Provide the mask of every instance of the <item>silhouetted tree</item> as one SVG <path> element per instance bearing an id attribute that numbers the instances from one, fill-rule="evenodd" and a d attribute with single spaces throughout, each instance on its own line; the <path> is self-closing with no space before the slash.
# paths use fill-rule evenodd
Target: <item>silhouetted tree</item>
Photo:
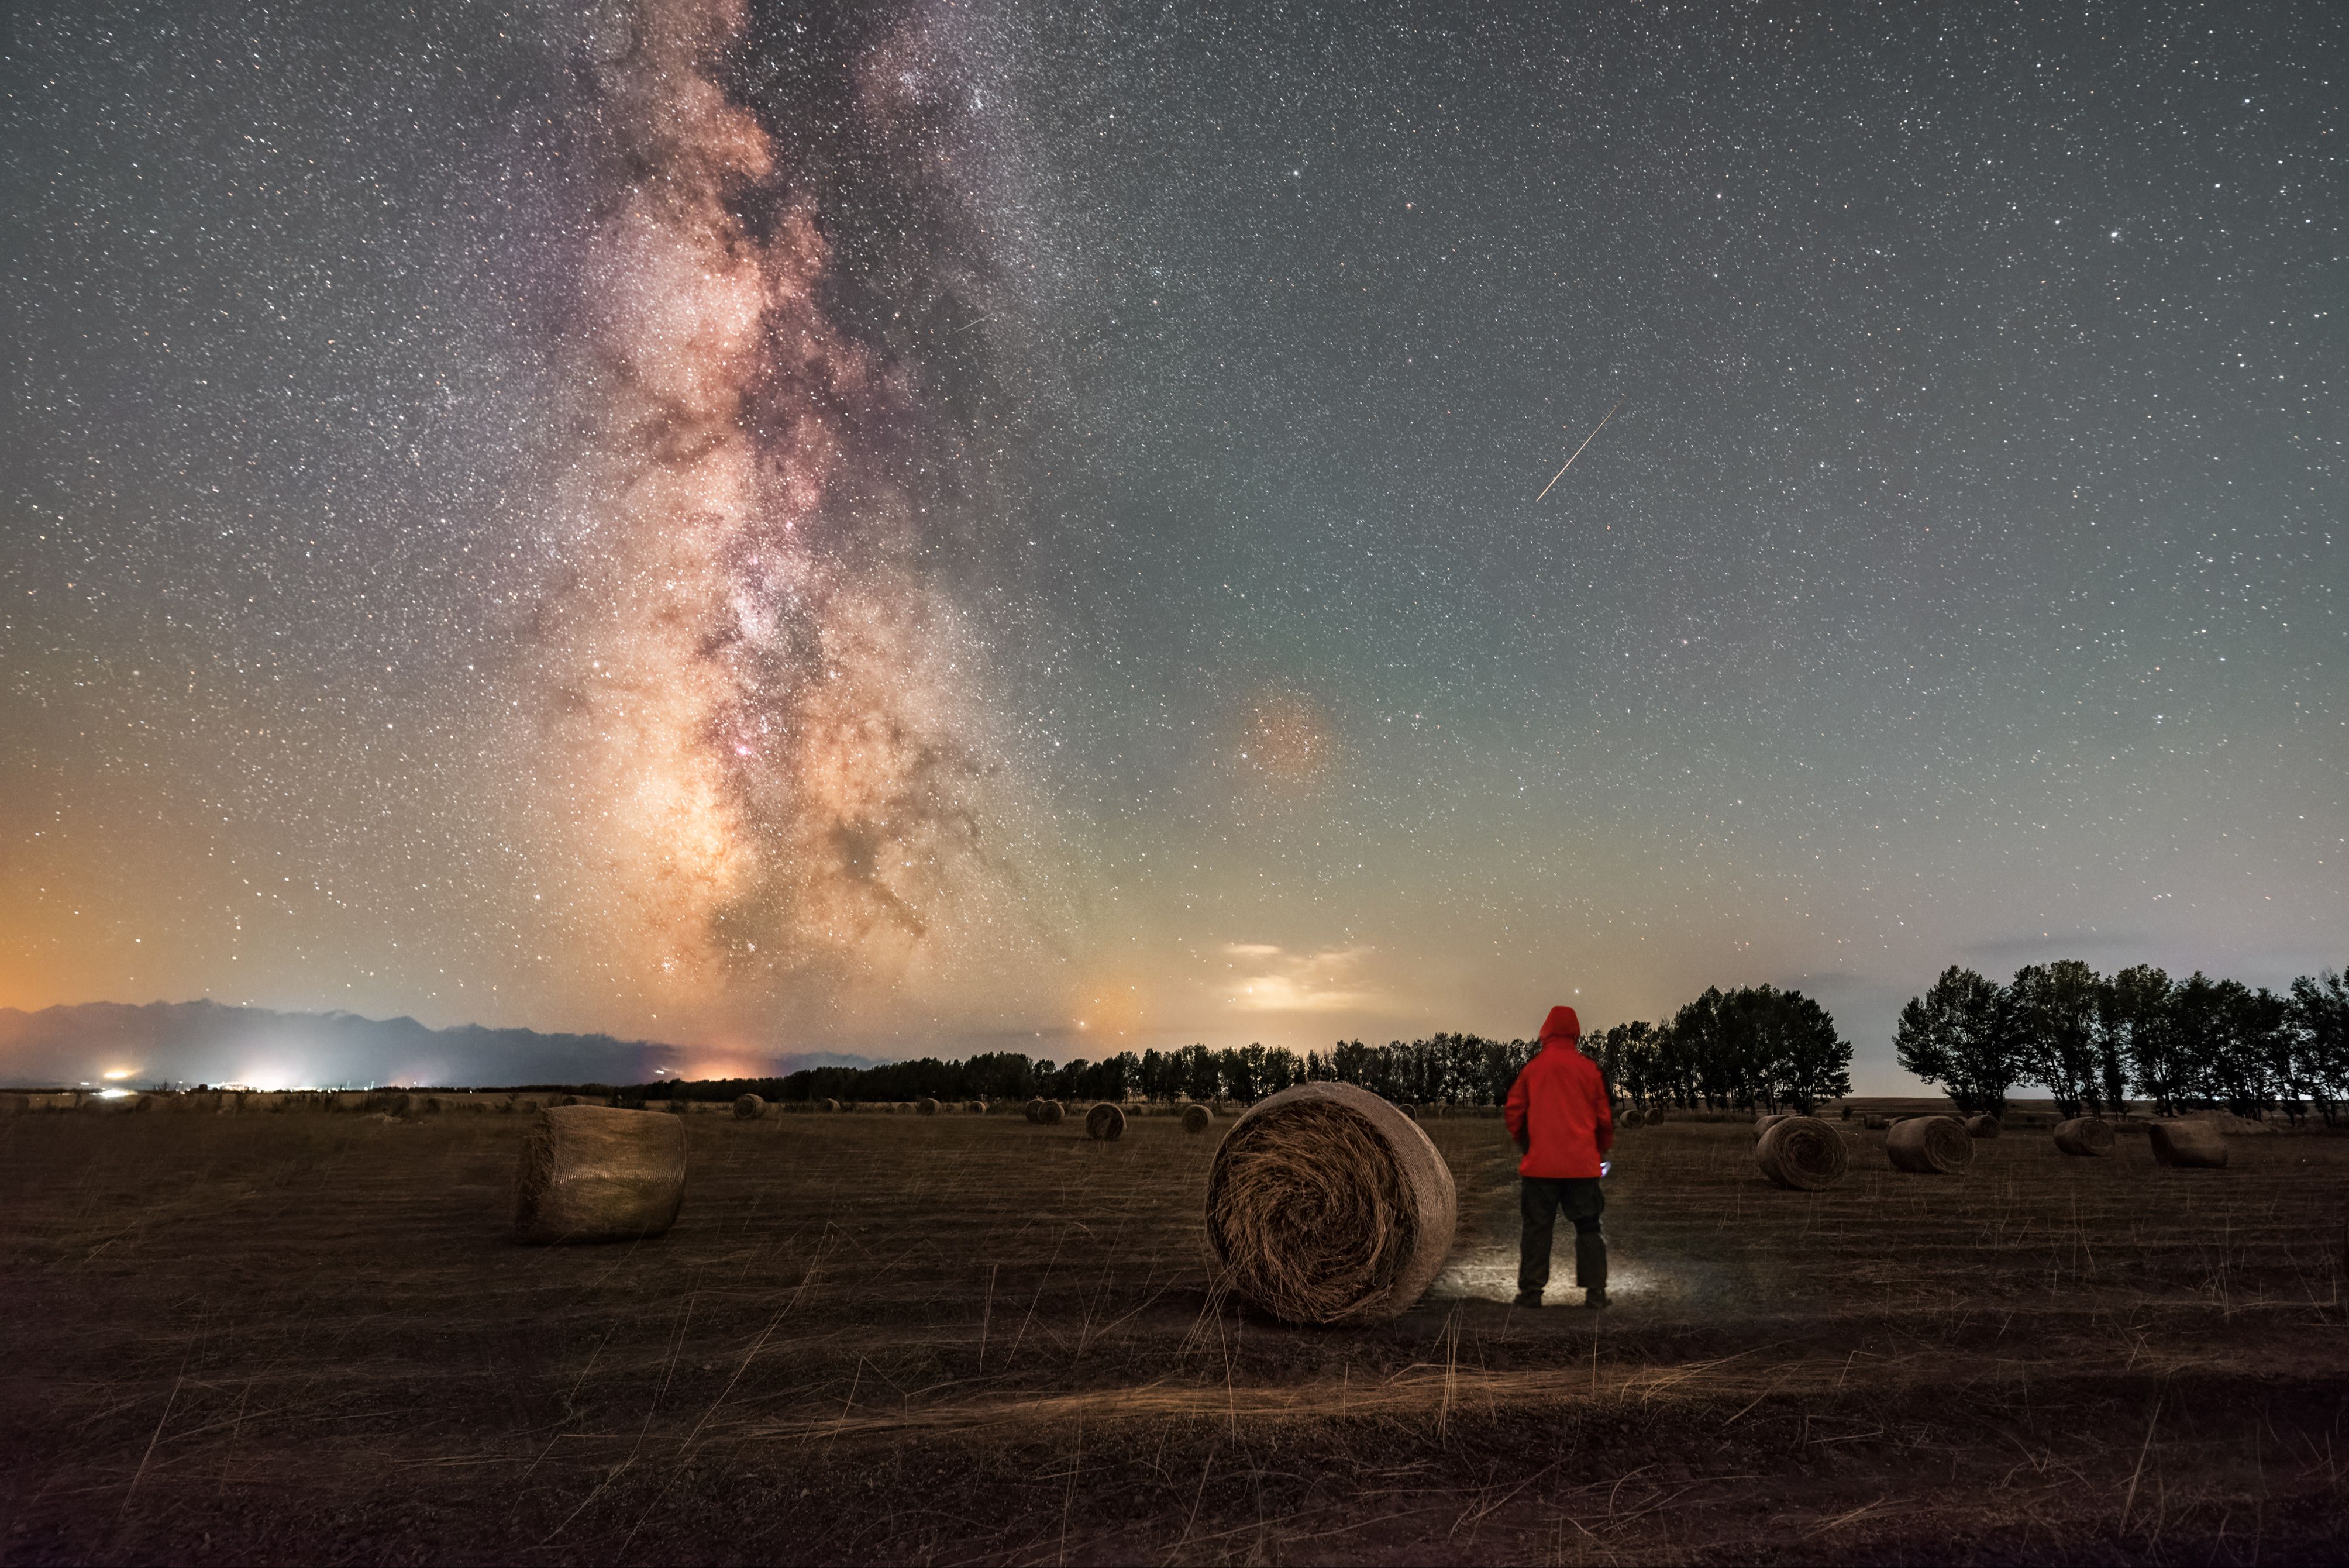
<path id="1" fill-rule="evenodd" d="M 2105 1099 L 2097 1046 L 2100 981 L 2091 967 L 2083 961 L 2066 960 L 2045 965 L 2027 965 L 2018 970 L 2005 994 L 2006 1025 L 2022 1078 L 2048 1088 L 2060 1117 L 2078 1117 L 2084 1109 L 2102 1115 Z"/>
<path id="2" fill-rule="evenodd" d="M 2327 1127 L 2337 1125 L 2343 1102 L 2349 1098 L 2349 976 L 2328 969 L 2316 977 L 2301 976 L 2291 985 L 2288 1026 L 2292 1040 L 2294 1098 L 2303 1095 L 2313 1102 Z"/>
<path id="3" fill-rule="evenodd" d="M 1939 1085 L 1966 1114 L 2002 1114 L 2007 1091 L 2019 1075 L 2002 988 L 1975 972 L 1952 965 L 1945 971 L 1923 996 L 1913 998 L 1902 1010 L 1896 1031 L 1896 1057 L 1901 1067 L 1923 1080 Z"/>

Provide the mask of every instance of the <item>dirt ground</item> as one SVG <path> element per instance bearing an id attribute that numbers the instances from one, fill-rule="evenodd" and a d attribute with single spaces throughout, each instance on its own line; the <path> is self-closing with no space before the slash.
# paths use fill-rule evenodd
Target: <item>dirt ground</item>
<path id="1" fill-rule="evenodd" d="M 508 1191 L 524 1117 L 58 1113 L 1 1119 L 0 1561 L 139 1563 L 1635 1563 L 2349 1561 L 2349 1138 L 2239 1138 L 2224 1171 L 2157 1170 L 2140 1136 L 2104 1161 L 2063 1160 L 2041 1130 L 1983 1143 L 1964 1177 L 1900 1176 L 1864 1131 L 1840 1188 L 1800 1196 L 1763 1182 L 1744 1125 L 1678 1122 L 1624 1133 L 1609 1188 L 1615 1307 L 1514 1309 L 1515 1171 L 1497 1121 L 1454 1118 L 1427 1124 L 1460 1181 L 1462 1228 L 1450 1269 L 1416 1310 L 1373 1332 L 1303 1332 L 1255 1320 L 1211 1295 L 1198 1211 L 1213 1141 L 1152 1117 L 1110 1145 L 1009 1116 L 690 1118 L 690 1192 L 669 1237 L 626 1246 L 527 1249 L 507 1240 Z"/>

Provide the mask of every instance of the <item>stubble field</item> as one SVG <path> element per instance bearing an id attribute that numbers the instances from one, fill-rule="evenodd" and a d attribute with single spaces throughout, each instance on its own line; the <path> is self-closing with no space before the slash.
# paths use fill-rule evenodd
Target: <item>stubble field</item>
<path id="1" fill-rule="evenodd" d="M 0 1373 L 0 1557 L 10 1563 L 1365 1563 L 2227 1562 L 2349 1560 L 2348 1138 L 2242 1138 L 2224 1171 L 2158 1171 L 2140 1136 L 2104 1161 L 2064 1161 L 2040 1130 L 1984 1143 L 1963 1178 L 1895 1174 L 1876 1134 L 1856 1133 L 1852 1176 L 1820 1195 L 1777 1191 L 1754 1169 L 1750 1127 L 1680 1121 L 1624 1133 L 1609 1188 L 1614 1308 L 1516 1310 L 1514 1160 L 1495 1120 L 1428 1122 L 1460 1183 L 1462 1228 L 1448 1273 L 1414 1311 L 1379 1330 L 1317 1333 L 1261 1322 L 1214 1292 L 1198 1207 L 1215 1140 L 1149 1117 L 1112 1145 L 1006 1116 L 688 1118 L 692 1171 L 682 1218 L 664 1240 L 611 1247 L 522 1248 L 506 1235 L 522 1116 L 447 1115 L 419 1121 L 289 1114 L 17 1115 L 0 1122 L 0 1274 L 9 1345 Z"/>

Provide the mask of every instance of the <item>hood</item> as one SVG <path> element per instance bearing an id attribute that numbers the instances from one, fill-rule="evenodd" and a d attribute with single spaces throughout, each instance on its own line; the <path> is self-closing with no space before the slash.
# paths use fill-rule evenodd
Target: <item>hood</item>
<path id="1" fill-rule="evenodd" d="M 1546 1047 L 1554 1042 L 1561 1042 L 1570 1046 L 1578 1044 L 1580 1037 L 1579 1019 L 1572 1006 L 1557 1006 L 1551 1009 L 1542 1027 L 1539 1040 Z"/>

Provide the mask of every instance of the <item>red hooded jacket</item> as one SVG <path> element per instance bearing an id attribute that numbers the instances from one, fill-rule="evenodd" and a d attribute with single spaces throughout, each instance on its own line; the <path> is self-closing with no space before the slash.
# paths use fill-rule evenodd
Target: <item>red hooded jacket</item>
<path id="1" fill-rule="evenodd" d="M 1513 1140 L 1525 1151 L 1518 1169 L 1522 1176 L 1543 1178 L 1599 1178 L 1601 1158 L 1612 1146 L 1612 1121 L 1608 1092 L 1599 1067 L 1578 1050 L 1579 1021 L 1571 1006 L 1554 1006 L 1543 1026 L 1539 1051 L 1516 1078 L 1505 1105 L 1505 1121 Z"/>

